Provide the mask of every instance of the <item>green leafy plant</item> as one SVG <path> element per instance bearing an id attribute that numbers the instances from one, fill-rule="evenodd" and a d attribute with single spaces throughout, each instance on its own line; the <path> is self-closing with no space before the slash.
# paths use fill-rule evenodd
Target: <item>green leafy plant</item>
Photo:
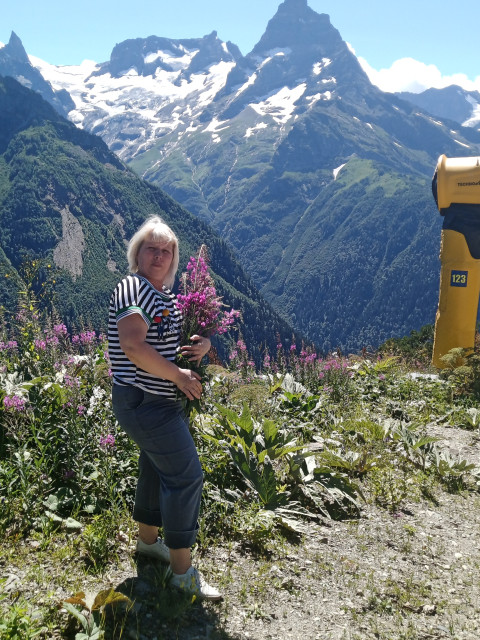
<path id="1" fill-rule="evenodd" d="M 223 442 L 236 468 L 240 472 L 249 488 L 254 491 L 265 508 L 274 508 L 287 503 L 289 494 L 279 484 L 272 462 L 281 458 L 286 458 L 293 453 L 302 449 L 302 445 L 297 445 L 286 430 L 280 430 L 274 421 L 268 419 L 258 422 L 253 419 L 246 404 L 240 415 L 228 408 L 216 405 L 219 416 L 214 418 L 215 430 L 215 435 L 203 434 L 207 438 L 213 438 L 219 445 Z"/>
<path id="2" fill-rule="evenodd" d="M 424 471 L 431 462 L 435 449 L 434 444 L 442 439 L 422 433 L 418 434 L 413 427 L 409 428 L 402 424 L 392 431 L 392 438 L 401 444 L 406 458 L 412 463 Z"/>
<path id="3" fill-rule="evenodd" d="M 466 462 L 468 461 L 454 458 L 446 451 L 435 451 L 434 462 L 436 472 L 442 481 L 450 490 L 455 491 L 462 489 L 465 485 L 465 475 L 476 469 L 476 464 Z"/>
<path id="4" fill-rule="evenodd" d="M 373 498 L 376 503 L 385 508 L 392 513 L 397 513 L 406 499 L 414 494 L 414 488 L 412 480 L 404 469 L 393 468 L 389 466 L 379 468 L 372 471 L 368 477 L 368 484 Z"/>
<path id="5" fill-rule="evenodd" d="M 33 620 L 29 613 L 26 605 L 17 602 L 9 605 L 7 611 L 0 609 L 0 637 L 4 640 L 29 640 L 37 637 L 44 631 L 40 627 L 38 621 Z M 7 595 L 0 594 L 0 601 L 5 600 Z"/>
<path id="6" fill-rule="evenodd" d="M 116 533 L 118 529 L 117 519 L 113 508 L 105 513 L 94 516 L 91 522 L 87 524 L 82 534 L 82 538 L 88 560 L 95 572 L 101 570 L 114 556 Z"/>
<path id="7" fill-rule="evenodd" d="M 441 373 L 442 377 L 448 380 L 453 386 L 457 396 L 468 394 L 472 394 L 476 396 L 480 395 L 480 356 L 478 344 L 474 349 L 457 348 L 451 349 L 448 353 L 441 357 L 441 359 L 445 366 Z"/>
<path id="8" fill-rule="evenodd" d="M 117 592 L 112 588 L 110 589 L 101 591 L 94 597 L 87 598 L 84 592 L 79 592 L 74 596 L 63 601 L 62 605 L 70 615 L 71 615 L 80 623 L 83 630 L 75 635 L 75 640 L 101 640 L 104 636 L 103 623 L 105 612 L 105 608 L 110 605 L 115 605 L 121 602 L 131 604 L 130 598 L 121 593 Z"/>

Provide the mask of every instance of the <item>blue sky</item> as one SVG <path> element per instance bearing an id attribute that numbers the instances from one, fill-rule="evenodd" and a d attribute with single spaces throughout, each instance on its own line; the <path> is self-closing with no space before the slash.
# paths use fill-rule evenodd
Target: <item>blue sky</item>
<path id="1" fill-rule="evenodd" d="M 86 58 L 100 62 L 107 60 L 114 45 L 126 39 L 154 35 L 173 38 L 202 36 L 216 29 L 221 40 L 230 40 L 239 46 L 243 54 L 249 52 L 264 32 L 268 21 L 276 12 L 281 0 L 136 0 L 85 0 L 73 3 L 66 0 L 10 0 L 1 4 L 0 42 L 7 42 L 13 29 L 20 37 L 28 53 L 56 65 L 78 64 Z M 480 2 L 475 0 L 466 6 L 440 0 L 402 0 L 401 4 L 382 0 L 308 0 L 309 6 L 317 12 L 329 14 L 332 23 L 364 62 L 372 75 L 383 69 L 383 81 L 413 81 L 418 76 L 423 84 L 439 84 L 445 76 L 452 77 L 465 86 L 477 79 L 480 84 L 480 58 L 477 47 L 480 21 Z M 391 68 L 397 60 L 405 60 L 401 63 Z"/>

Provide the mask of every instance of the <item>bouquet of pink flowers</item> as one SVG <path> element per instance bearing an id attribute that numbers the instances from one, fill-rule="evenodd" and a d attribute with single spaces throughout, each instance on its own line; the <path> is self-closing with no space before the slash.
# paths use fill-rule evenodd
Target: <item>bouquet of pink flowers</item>
<path id="1" fill-rule="evenodd" d="M 187 266 L 187 272 L 182 274 L 180 286 L 182 292 L 177 295 L 179 307 L 183 315 L 183 321 L 182 344 L 188 344 L 191 336 L 196 334 L 207 337 L 226 333 L 240 316 L 240 312 L 234 310 L 226 311 L 222 310 L 223 304 L 221 298 L 217 296 L 213 280 L 208 269 L 206 245 L 201 245 L 197 257 L 191 257 Z"/>
<path id="2" fill-rule="evenodd" d="M 178 306 L 183 316 L 183 326 L 181 338 L 181 345 L 191 344 L 190 338 L 195 335 L 207 337 L 226 333 L 240 317 L 240 312 L 233 309 L 229 310 L 224 310 L 225 305 L 217 294 L 213 279 L 209 272 L 207 258 L 207 249 L 205 245 L 201 245 L 197 256 L 190 258 L 187 267 L 187 271 L 181 275 L 180 292 L 177 296 Z M 204 378 L 205 366 L 197 365 L 180 354 L 177 359 L 177 363 L 184 368 L 192 368 Z M 185 409 L 188 416 L 194 406 L 198 411 L 201 405 L 197 400 L 189 401 L 185 398 L 186 405 Z"/>

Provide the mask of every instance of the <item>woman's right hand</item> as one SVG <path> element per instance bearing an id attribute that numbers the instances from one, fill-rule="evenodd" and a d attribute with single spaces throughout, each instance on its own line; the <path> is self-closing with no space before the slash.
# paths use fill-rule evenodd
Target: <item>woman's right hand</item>
<path id="1" fill-rule="evenodd" d="M 179 390 L 183 392 L 189 400 L 197 399 L 201 398 L 202 390 L 201 378 L 199 374 L 189 369 L 184 369 L 178 368 L 178 377 L 173 381 L 179 389 Z"/>

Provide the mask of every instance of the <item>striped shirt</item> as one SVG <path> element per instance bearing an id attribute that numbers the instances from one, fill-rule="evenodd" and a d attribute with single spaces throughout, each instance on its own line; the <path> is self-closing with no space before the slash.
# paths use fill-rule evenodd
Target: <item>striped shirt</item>
<path id="1" fill-rule="evenodd" d="M 122 350 L 120 345 L 117 322 L 130 314 L 140 314 L 148 328 L 145 341 L 154 347 L 158 353 L 170 361 L 174 361 L 180 344 L 180 335 L 182 323 L 182 315 L 176 304 L 176 297 L 171 291 L 165 288 L 161 291 L 156 290 L 145 278 L 136 274 L 127 276 L 116 286 L 110 301 L 108 335 L 108 349 L 114 383 L 121 385 L 134 385 L 148 392 L 171 398 L 176 398 L 177 387 L 173 382 L 159 378 L 143 370 L 130 361 Z"/>

